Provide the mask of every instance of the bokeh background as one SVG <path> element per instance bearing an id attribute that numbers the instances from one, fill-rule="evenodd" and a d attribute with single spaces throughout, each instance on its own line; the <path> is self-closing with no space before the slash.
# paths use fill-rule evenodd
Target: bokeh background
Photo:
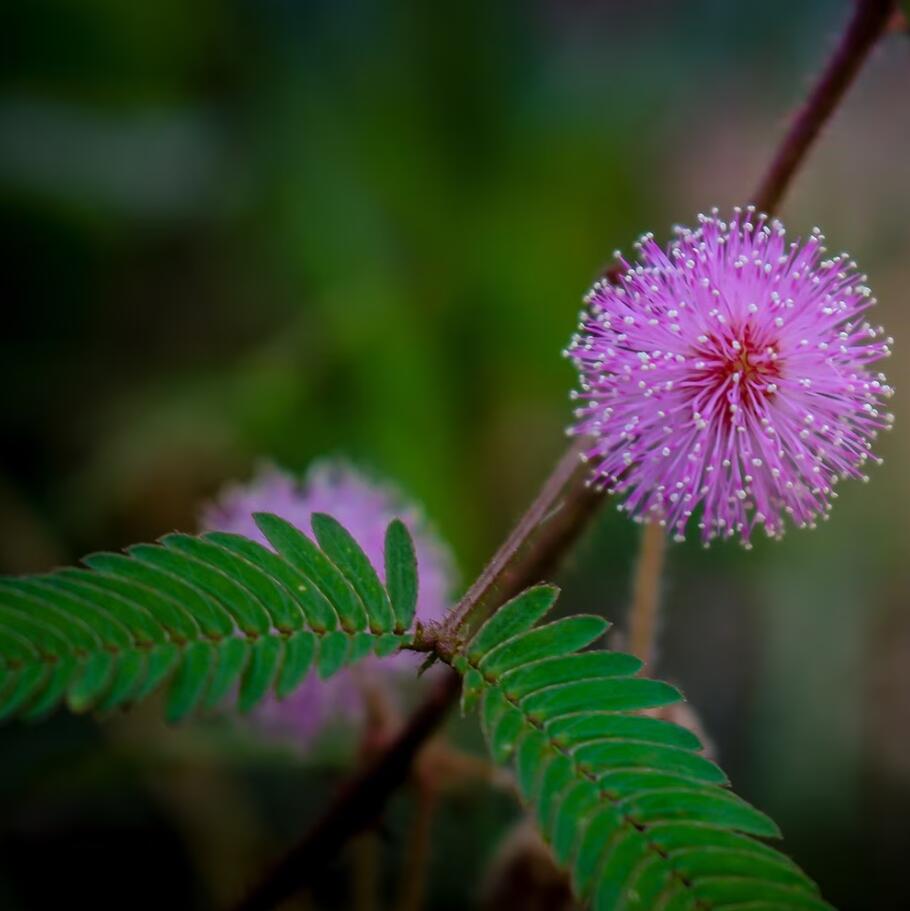
<path id="1" fill-rule="evenodd" d="M 194 524 L 199 505 L 226 481 L 248 477 L 261 456 L 299 472 L 322 454 L 340 453 L 391 477 L 426 505 L 470 582 L 561 451 L 573 376 L 559 353 L 573 330 L 581 295 L 612 256 L 646 229 L 662 236 L 703 209 L 746 202 L 783 126 L 849 13 L 848 0 L 738 4 L 726 0 L 424 3 L 419 0 L 155 0 L 32 0 L 5 8 L 0 103 L 0 184 L 4 314 L 1 348 L 0 570 L 13 573 L 39 570 Z M 910 250 L 910 39 L 895 34 L 877 51 L 786 201 L 783 215 L 795 233 L 822 226 L 833 249 L 848 248 L 868 273 L 897 352 L 886 368 L 896 388 L 897 429 L 880 442 L 885 461 L 869 485 L 845 484 L 829 524 L 744 553 L 735 546 L 671 548 L 658 672 L 680 684 L 697 710 L 737 788 L 782 824 L 786 845 L 842 910 L 910 908 L 906 860 L 910 844 L 910 521 L 908 377 Z M 170 730 L 142 711 L 104 723 L 62 715 L 39 727 L 11 726 L 0 731 L 0 907 L 27 911 L 89 898 L 94 908 L 220 908 L 302 831 L 352 759 L 341 750 L 306 759 L 215 722 Z M 481 785 L 446 795 L 436 824 L 430 908 L 474 907 L 485 862 L 517 814 L 507 796 Z M 567 610 L 597 610 L 622 625 L 638 528 L 608 507 L 561 572 Z M 411 813 L 407 792 L 396 799 L 381 837 L 384 889 L 393 893 Z M 310 908 L 350 907 L 350 856 L 327 874 Z M 465 749 L 477 749 L 477 732 L 462 724 L 450 736 Z"/>

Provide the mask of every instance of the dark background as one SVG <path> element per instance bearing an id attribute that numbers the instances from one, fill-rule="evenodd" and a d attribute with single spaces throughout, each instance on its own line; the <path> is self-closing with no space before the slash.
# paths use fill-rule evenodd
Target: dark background
<path id="1" fill-rule="evenodd" d="M 646 229 L 661 237 L 705 208 L 745 203 L 783 127 L 849 12 L 847 0 L 742 4 L 726 0 L 426 3 L 373 0 L 154 0 L 32 0 L 5 8 L 0 97 L 0 224 L 4 313 L 0 358 L 3 434 L 0 467 L 0 571 L 31 572 L 193 524 L 199 504 L 227 480 L 246 477 L 263 454 L 296 471 L 325 453 L 344 453 L 392 477 L 423 502 L 453 546 L 467 582 L 510 525 L 562 448 L 573 373 L 559 354 L 574 327 L 582 293 L 612 255 Z M 701 716 L 736 787 L 782 824 L 786 846 L 842 910 L 910 908 L 906 863 L 910 806 L 910 495 L 905 390 L 910 192 L 910 40 L 895 34 L 873 57 L 785 204 L 784 219 L 796 234 L 822 225 L 833 250 L 850 249 L 880 300 L 877 317 L 897 339 L 888 377 L 897 388 L 897 430 L 879 444 L 886 461 L 869 486 L 844 484 L 830 524 L 745 553 L 731 544 L 703 551 L 693 542 L 671 548 L 659 673 L 680 683 Z M 105 723 L 62 715 L 39 727 L 0 730 L 0 908 L 22 911 L 87 902 L 94 908 L 219 908 L 306 825 L 344 769 L 344 749 L 305 759 L 215 722 L 165 729 L 154 709 Z M 447 797 L 434 856 L 434 908 L 459 908 L 474 901 L 483 861 L 515 812 L 506 798 L 483 788 Z M 622 621 L 638 528 L 608 508 L 563 571 L 567 610 L 595 610 Z M 390 882 L 398 868 L 409 808 L 404 794 L 395 803 L 382 844 Z M 342 860 L 310 907 L 347 906 L 348 866 Z M 476 732 L 463 725 L 452 738 L 476 749 Z"/>

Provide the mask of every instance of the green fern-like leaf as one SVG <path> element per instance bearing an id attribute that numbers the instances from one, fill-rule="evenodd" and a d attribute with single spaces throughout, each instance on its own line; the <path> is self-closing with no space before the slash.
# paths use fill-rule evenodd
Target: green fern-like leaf
<path id="1" fill-rule="evenodd" d="M 42 719 L 64 701 L 72 711 L 110 710 L 138 701 L 166 684 L 168 718 L 176 722 L 198 707 L 213 708 L 235 693 L 239 711 L 249 711 L 271 691 L 281 698 L 293 691 L 312 666 L 325 678 L 369 654 L 388 655 L 410 644 L 418 577 L 411 539 L 403 523 L 396 520 L 389 526 L 385 559 L 390 588 L 386 590 L 363 551 L 343 527 L 327 515 L 312 518 L 318 544 L 281 518 L 263 513 L 256 520 L 275 551 L 246 538 L 229 534 L 167 535 L 156 545 L 135 545 L 126 554 L 100 553 L 85 558 L 86 569 L 65 568 L 42 576 L 0 580 L 0 718 Z"/>
<path id="2" fill-rule="evenodd" d="M 813 882 L 782 854 L 757 839 L 779 837 L 778 829 L 770 819 L 733 794 L 721 769 L 702 755 L 698 738 L 680 726 L 641 713 L 671 704 L 683 698 L 672 685 L 636 676 L 642 663 L 632 656 L 603 650 L 581 651 L 604 633 L 607 623 L 595 616 L 578 616 L 537 626 L 557 598 L 556 588 L 537 585 L 503 606 L 458 652 L 451 663 L 464 675 L 463 708 L 479 703 L 483 731 L 495 761 L 513 764 L 519 789 L 530 806 L 557 859 L 570 869 L 575 892 L 596 911 L 830 911 Z"/>
<path id="3" fill-rule="evenodd" d="M 418 586 L 413 542 L 401 521 L 389 525 L 385 546 L 385 585 L 349 532 L 327 515 L 313 516 L 314 541 L 278 516 L 263 514 L 255 518 L 274 551 L 244 537 L 223 533 L 166 535 L 158 544 L 133 546 L 126 554 L 104 553 L 87 556 L 84 568 L 63 569 L 41 576 L 0 580 L 0 718 L 43 719 L 63 702 L 74 711 L 107 711 L 131 704 L 166 686 L 168 718 L 177 721 L 198 707 L 209 710 L 235 696 L 238 710 L 249 711 L 271 692 L 284 698 L 298 686 L 312 667 L 324 678 L 371 654 L 384 656 L 415 645 L 413 627 Z M 642 663 L 630 655 L 589 648 L 605 631 L 608 623 L 596 616 L 577 616 L 540 624 L 555 602 L 558 590 L 541 584 L 507 603 L 452 655 L 450 644 L 439 650 L 463 676 L 462 708 L 479 707 L 482 728 L 495 761 L 513 764 L 518 785 L 559 861 L 570 869 L 575 891 L 597 911 L 820 911 L 829 909 L 814 885 L 788 858 L 758 839 L 778 836 L 775 823 L 733 794 L 721 769 L 702 755 L 699 740 L 686 729 L 642 713 L 680 700 L 679 692 L 667 684 L 637 676 Z"/>

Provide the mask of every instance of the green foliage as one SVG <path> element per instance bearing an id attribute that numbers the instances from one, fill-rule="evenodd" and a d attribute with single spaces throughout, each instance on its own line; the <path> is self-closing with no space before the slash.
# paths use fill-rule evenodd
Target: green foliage
<path id="1" fill-rule="evenodd" d="M 396 519 L 392 521 L 388 527 L 385 540 L 385 571 L 388 594 L 394 611 L 396 632 L 403 632 L 411 627 L 415 615 L 418 589 L 418 571 L 416 555 L 413 542 L 407 528 L 401 521 Z"/>
<path id="2" fill-rule="evenodd" d="M 386 571 L 392 581 L 387 592 L 360 547 L 334 519 L 320 514 L 312 519 L 318 544 L 277 516 L 259 515 L 256 520 L 276 552 L 241 536 L 215 532 L 198 537 L 169 534 L 156 545 L 134 545 L 127 554 L 99 553 L 85 558 L 86 569 L 64 569 L 41 576 L 0 581 L 0 720 L 18 717 L 32 721 L 46 716 L 64 701 L 72 711 L 110 710 L 136 702 L 167 684 L 167 718 L 177 721 L 197 707 L 212 709 L 236 694 L 237 709 L 248 712 L 272 690 L 279 698 L 289 695 L 314 665 L 323 678 L 370 654 L 387 655 L 410 643 L 417 587 L 413 544 L 403 523 L 393 521 L 387 538 Z"/>
<path id="3" fill-rule="evenodd" d="M 125 554 L 95 554 L 85 559 L 86 568 L 0 581 L 0 718 L 40 719 L 64 702 L 74 711 L 109 710 L 130 704 L 167 685 L 167 717 L 176 721 L 198 707 L 212 709 L 235 695 L 239 711 L 249 711 L 270 692 L 288 696 L 313 666 L 323 678 L 370 654 L 385 656 L 411 644 L 418 581 L 413 542 L 401 521 L 391 522 L 385 539 L 385 586 L 359 546 L 341 525 L 326 515 L 313 516 L 316 543 L 283 519 L 263 513 L 255 519 L 275 551 L 248 539 L 224 533 L 165 536 L 158 545 L 135 545 Z M 646 714 L 682 699 L 673 686 L 637 676 L 642 663 L 631 655 L 589 648 L 609 626 L 599 616 L 574 616 L 539 625 L 558 597 L 556 588 L 540 584 L 508 602 L 456 651 L 450 662 L 464 677 L 462 708 L 479 705 L 482 728 L 495 761 L 513 764 L 518 786 L 559 862 L 569 867 L 577 894 L 597 911 L 736 909 L 743 911 L 825 911 L 828 907 L 811 881 L 786 857 L 757 839 L 778 836 L 774 822 L 733 794 L 721 769 L 702 755 L 700 741 L 687 729 Z"/>
<path id="4" fill-rule="evenodd" d="M 607 626 L 599 617 L 581 616 L 535 626 L 556 600 L 556 588 L 537 586 L 516 597 L 485 623 L 455 657 L 452 664 L 465 676 L 463 707 L 479 702 L 482 726 L 494 760 L 513 764 L 518 786 L 559 862 L 570 867 L 575 892 L 596 911 L 695 911 L 702 908 L 753 911 L 823 911 L 830 908 L 811 881 L 788 858 L 757 839 L 779 836 L 775 823 L 732 793 L 722 769 L 701 755 L 701 744 L 689 730 L 643 713 L 680 701 L 679 691 L 664 683 L 635 676 L 642 663 L 630 655 L 601 650 L 580 651 L 602 634 Z"/>

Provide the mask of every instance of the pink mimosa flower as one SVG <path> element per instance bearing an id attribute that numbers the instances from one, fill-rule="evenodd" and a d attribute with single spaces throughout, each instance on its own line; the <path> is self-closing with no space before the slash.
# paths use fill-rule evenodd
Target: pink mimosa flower
<path id="1" fill-rule="evenodd" d="M 819 517 L 826 518 L 838 479 L 854 477 L 866 480 L 865 463 L 882 461 L 871 453 L 872 440 L 894 420 L 881 403 L 893 393 L 884 375 L 871 369 L 875 361 L 890 354 L 891 340 L 864 318 L 875 299 L 846 253 L 826 259 L 822 236 L 816 228 L 807 240 L 788 242 L 783 225 L 747 207 L 724 222 L 716 212 L 699 218 L 698 229 L 676 228 L 677 237 L 664 251 L 648 233 L 636 246 L 641 259 L 636 265 L 619 258 L 622 273 L 615 282 L 599 281 L 589 293 L 579 329 L 567 351 L 581 375 L 575 423 L 569 432 L 592 438 L 586 454 L 593 466 L 592 482 L 621 498 L 621 507 L 640 520 L 658 520 L 680 540 L 691 517 L 696 519 L 703 541 L 738 534 L 747 547 L 751 532 L 761 524 L 771 538 L 783 534 L 785 514 L 797 525 L 813 527 Z"/>

